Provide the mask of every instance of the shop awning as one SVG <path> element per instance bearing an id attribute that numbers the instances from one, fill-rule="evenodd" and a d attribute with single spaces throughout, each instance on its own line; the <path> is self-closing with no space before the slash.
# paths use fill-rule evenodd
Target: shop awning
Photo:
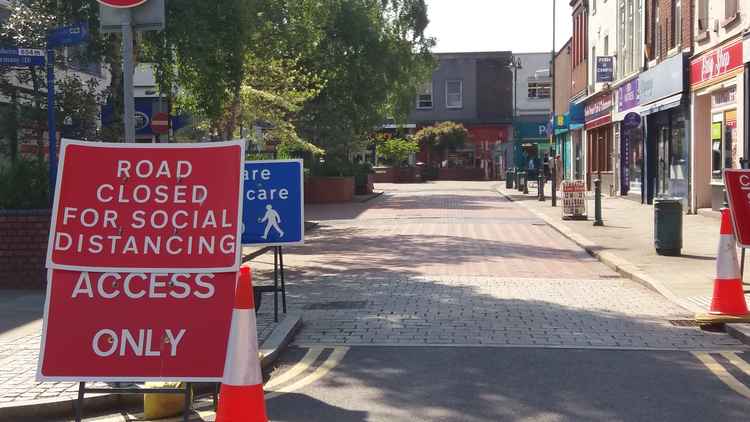
<path id="1" fill-rule="evenodd" d="M 653 103 L 642 106 L 641 114 L 644 116 L 648 115 L 673 108 L 679 106 L 682 100 L 682 93 L 679 93 L 660 100 Z"/>

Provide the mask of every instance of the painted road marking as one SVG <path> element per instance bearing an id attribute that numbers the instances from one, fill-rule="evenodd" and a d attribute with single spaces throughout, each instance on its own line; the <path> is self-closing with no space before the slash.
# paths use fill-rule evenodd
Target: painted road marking
<path id="1" fill-rule="evenodd" d="M 284 387 L 271 391 L 265 395 L 265 399 L 268 400 L 278 397 L 282 395 L 296 391 L 309 385 L 321 379 L 340 363 L 349 350 L 349 347 L 335 347 L 332 352 L 325 361 L 320 364 L 312 373 L 293 383 Z"/>
<path id="2" fill-rule="evenodd" d="M 750 389 L 736 378 L 722 365 L 708 353 L 704 352 L 690 352 L 698 359 L 718 378 L 727 386 L 739 394 L 749 399 L 750 399 Z M 739 366 L 733 361 L 742 360 L 736 353 L 727 353 L 727 354 L 732 356 L 731 362 L 747 373 L 747 366 Z"/>
<path id="3" fill-rule="evenodd" d="M 264 385 L 264 390 L 269 391 L 274 389 L 274 388 L 283 384 L 309 369 L 322 353 L 324 349 L 323 347 L 312 347 L 307 352 L 301 360 L 301 361 L 296 364 L 278 376 L 273 378 Z"/>

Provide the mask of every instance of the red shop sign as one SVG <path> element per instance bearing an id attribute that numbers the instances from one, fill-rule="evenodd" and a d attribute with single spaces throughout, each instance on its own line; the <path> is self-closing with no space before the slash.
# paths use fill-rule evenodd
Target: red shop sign
<path id="1" fill-rule="evenodd" d="M 724 179 L 735 232 L 738 242 L 741 246 L 746 248 L 750 247 L 750 170 L 738 169 L 724 169 Z"/>
<path id="2" fill-rule="evenodd" d="M 181 144 L 129 144 L 97 143 L 63 140 L 60 160 L 60 172 L 56 187 L 47 257 L 47 268 L 87 271 L 166 271 L 177 270 L 186 272 L 237 271 L 239 267 L 243 180 L 243 146 L 241 142 Z"/>
<path id="3" fill-rule="evenodd" d="M 739 40 L 725 46 L 721 46 L 702 55 L 702 56 L 691 61 L 691 84 L 695 87 L 722 77 L 743 66 L 743 53 L 742 42 Z"/>
<path id="4" fill-rule="evenodd" d="M 49 270 L 43 334 L 37 377 L 40 381 L 142 381 L 154 380 L 218 381 L 222 378 L 235 293 L 236 273 L 171 274 L 141 273 L 94 273 L 58 270 Z"/>

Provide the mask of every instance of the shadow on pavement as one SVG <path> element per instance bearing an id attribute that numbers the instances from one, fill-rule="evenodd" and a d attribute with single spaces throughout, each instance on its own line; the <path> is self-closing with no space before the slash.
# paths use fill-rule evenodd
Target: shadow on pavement
<path id="1" fill-rule="evenodd" d="M 289 393 L 272 400 L 272 404 L 267 403 L 269 419 L 280 422 L 307 422 L 314 421 L 347 422 L 362 422 L 371 421 L 368 417 L 368 412 L 347 410 L 327 403 L 304 394 Z"/>

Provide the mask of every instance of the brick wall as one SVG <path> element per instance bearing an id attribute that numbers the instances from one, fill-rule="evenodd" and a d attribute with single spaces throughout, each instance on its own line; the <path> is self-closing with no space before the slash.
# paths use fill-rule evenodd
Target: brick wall
<path id="1" fill-rule="evenodd" d="M 0 289 L 42 289 L 45 284 L 46 274 L 45 261 L 50 221 L 50 210 L 0 210 Z"/>
<path id="2" fill-rule="evenodd" d="M 648 0 L 645 2 L 646 44 L 649 52 L 648 59 L 651 60 L 658 59 L 659 63 L 668 57 L 668 52 L 673 49 L 673 35 L 671 30 L 671 26 L 673 21 L 672 10 L 672 6 L 675 0 Z M 682 22 L 681 27 L 682 37 L 680 50 L 688 49 L 692 50 L 694 21 L 693 23 L 693 0 L 681 0 Z M 659 8 L 659 23 L 657 27 L 653 21 L 656 6 Z M 662 41 L 658 52 L 655 51 L 657 34 L 660 34 Z"/>

